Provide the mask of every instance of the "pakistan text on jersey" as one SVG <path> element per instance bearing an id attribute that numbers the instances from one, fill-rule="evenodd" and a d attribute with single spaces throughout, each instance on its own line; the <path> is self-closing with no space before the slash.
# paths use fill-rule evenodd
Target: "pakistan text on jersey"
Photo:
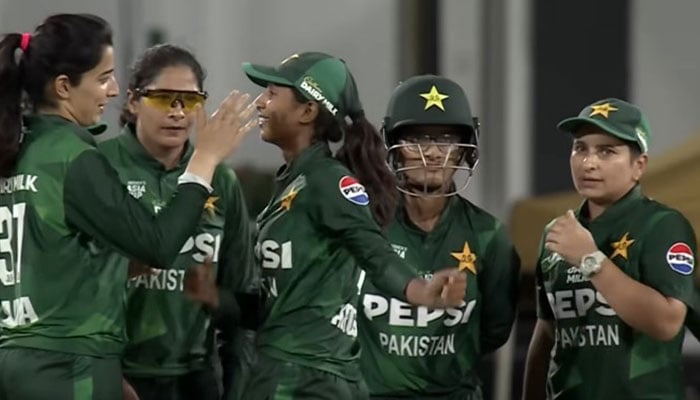
<path id="1" fill-rule="evenodd" d="M 615 324 L 608 324 L 604 325 L 586 325 L 570 327 L 561 327 L 556 329 L 556 343 L 563 349 L 577 347 L 600 347 L 619 346 L 620 342 L 619 331 L 619 325 Z"/>
<path id="2" fill-rule="evenodd" d="M 9 194 L 20 191 L 25 191 L 38 192 L 36 186 L 37 176 L 33 175 L 20 174 L 11 177 L 0 179 L 0 194 Z"/>
<path id="3" fill-rule="evenodd" d="M 184 282 L 185 270 L 178 270 L 172 269 L 164 270 L 154 269 L 154 273 L 149 275 L 140 275 L 129 280 L 127 286 L 129 288 L 142 288 L 154 290 L 172 291 L 173 292 L 177 291 L 182 292 L 184 289 Z"/>
<path id="4" fill-rule="evenodd" d="M 439 336 L 402 335 L 388 334 L 380 331 L 379 336 L 380 344 L 388 354 L 409 357 L 438 356 L 455 354 L 454 334 L 443 335 Z"/>
<path id="5" fill-rule="evenodd" d="M 2 300 L 0 303 L 0 328 L 13 328 L 31 324 L 38 321 L 38 317 L 29 297 L 24 296 L 10 300 Z"/>

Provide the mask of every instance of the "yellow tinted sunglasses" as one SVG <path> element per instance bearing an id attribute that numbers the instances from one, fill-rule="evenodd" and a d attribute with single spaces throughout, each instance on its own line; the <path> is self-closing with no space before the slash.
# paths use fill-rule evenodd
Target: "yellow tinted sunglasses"
<path id="1" fill-rule="evenodd" d="M 203 106 L 208 96 L 207 92 L 203 91 L 185 91 L 165 89 L 138 89 L 134 92 L 139 96 L 144 98 L 144 102 L 149 105 L 164 111 L 169 111 L 179 103 L 186 114 L 193 111 L 196 106 Z"/>

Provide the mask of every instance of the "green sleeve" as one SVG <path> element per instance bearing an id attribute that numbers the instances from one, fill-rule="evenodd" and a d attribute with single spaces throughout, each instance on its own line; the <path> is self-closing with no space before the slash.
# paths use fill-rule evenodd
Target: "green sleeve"
<path id="1" fill-rule="evenodd" d="M 328 237 L 335 238 L 353 254 L 360 267 L 366 271 L 368 277 L 378 289 L 391 296 L 406 301 L 405 288 L 411 280 L 417 277 L 417 273 L 397 255 L 373 218 L 368 204 L 364 205 L 357 204 L 344 197 L 339 188 L 339 183 L 343 176 L 332 171 L 324 171 L 324 180 L 311 183 L 312 205 L 312 219 Z"/>
<path id="2" fill-rule="evenodd" d="M 540 249 L 537 264 L 535 270 L 536 308 L 537 318 L 540 319 L 551 321 L 555 319 L 551 305 L 548 299 L 544 284 L 545 284 L 544 275 L 542 268 L 542 259 L 546 256 L 544 246 L 544 238 L 546 234 L 546 230 L 540 243 Z"/>
<path id="3" fill-rule="evenodd" d="M 226 175 L 225 179 L 229 182 L 226 186 L 229 197 L 226 212 L 223 241 L 219 256 L 217 283 L 219 290 L 220 307 L 213 313 L 214 321 L 220 329 L 228 330 L 224 325 L 231 325 L 230 329 L 233 330 L 238 323 L 240 315 L 242 311 L 236 299 L 237 293 L 246 293 L 257 290 L 259 280 L 257 276 L 253 259 L 249 216 L 242 191 L 233 173 L 229 168 L 221 172 Z"/>
<path id="4" fill-rule="evenodd" d="M 156 216 L 130 195 L 107 160 L 95 150 L 87 150 L 80 154 L 68 167 L 65 178 L 63 195 L 66 223 L 103 243 L 110 245 L 126 255 L 156 267 L 167 268 L 172 265 L 182 246 L 195 229 L 200 220 L 204 204 L 208 196 L 208 191 L 199 184 L 183 184 L 178 187 L 178 192 L 169 204 Z"/>
<path id="5" fill-rule="evenodd" d="M 257 354 L 255 344 L 256 335 L 255 331 L 243 329 L 238 329 L 232 341 L 227 341 L 221 346 L 220 353 L 222 368 L 223 400 L 235 400 L 242 399 L 242 392 L 246 383 L 251 377 L 251 371 L 257 360 Z"/>
<path id="6" fill-rule="evenodd" d="M 696 251 L 696 239 L 691 225 L 682 215 L 676 212 L 668 212 L 660 216 L 657 220 L 652 222 L 645 231 L 640 258 L 640 281 L 662 293 L 664 296 L 676 298 L 690 307 L 693 302 L 694 278 L 693 274 L 694 258 Z M 690 253 L 681 250 L 685 248 L 689 249 Z"/>
<path id="7" fill-rule="evenodd" d="M 503 226 L 499 224 L 495 234 L 486 247 L 485 258 L 479 279 L 480 289 L 482 293 L 481 348 L 482 354 L 487 354 L 495 350 L 507 341 L 516 316 L 520 263 L 520 259 L 511 242 Z"/>

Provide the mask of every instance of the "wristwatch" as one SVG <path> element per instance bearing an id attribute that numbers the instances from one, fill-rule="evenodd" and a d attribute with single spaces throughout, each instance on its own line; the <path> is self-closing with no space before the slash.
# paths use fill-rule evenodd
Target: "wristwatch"
<path id="1" fill-rule="evenodd" d="M 600 251 L 595 251 L 595 252 L 585 255 L 581 258 L 581 262 L 579 268 L 581 274 L 586 278 L 590 278 L 594 275 L 599 272 L 602 267 L 602 264 L 606 257 L 605 254 Z"/>

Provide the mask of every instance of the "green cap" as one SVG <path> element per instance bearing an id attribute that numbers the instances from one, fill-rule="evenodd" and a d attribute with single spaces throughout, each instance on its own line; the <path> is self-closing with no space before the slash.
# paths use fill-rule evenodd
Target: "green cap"
<path id="1" fill-rule="evenodd" d="M 445 77 L 433 75 L 420 75 L 412 77 L 401 83 L 396 87 L 389 102 L 384 120 L 384 130 L 388 135 L 387 139 L 391 141 L 395 140 L 393 131 L 397 128 L 409 125 L 447 125 L 466 126 L 474 132 L 475 128 L 470 106 L 466 95 L 460 86 L 455 82 Z"/>
<path id="2" fill-rule="evenodd" d="M 265 87 L 270 83 L 282 86 L 294 87 L 309 100 L 318 102 L 333 115 L 338 119 L 342 119 L 346 116 L 352 117 L 363 114 L 363 110 L 359 97 L 355 81 L 345 62 L 338 58 L 321 52 L 305 52 L 291 55 L 281 62 L 279 66 L 274 67 L 248 63 L 243 63 L 243 69 L 246 74 L 255 84 Z"/>
<path id="3" fill-rule="evenodd" d="M 573 117 L 562 120 L 557 126 L 562 131 L 573 133 L 583 124 L 592 124 L 602 129 L 608 133 L 622 140 L 629 142 L 637 143 L 644 154 L 648 152 L 651 136 L 651 131 L 647 120 L 640 108 L 632 104 L 622 100 L 614 98 L 609 98 L 597 101 L 587 106 L 581 111 L 577 117 Z"/>

